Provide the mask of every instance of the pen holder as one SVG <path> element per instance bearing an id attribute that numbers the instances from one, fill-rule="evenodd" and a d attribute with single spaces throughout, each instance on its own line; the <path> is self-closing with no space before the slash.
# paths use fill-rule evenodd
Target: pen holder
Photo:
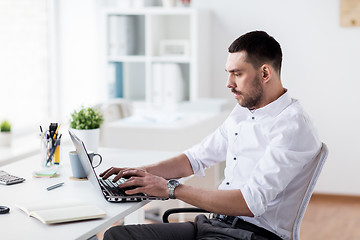
<path id="1" fill-rule="evenodd" d="M 53 162 L 53 157 L 51 157 L 50 156 L 50 154 L 52 146 L 52 139 L 48 138 L 45 138 L 41 140 L 41 166 L 44 167 L 48 167 L 52 166 Z M 49 156 L 50 158 L 50 160 L 49 161 Z"/>
<path id="2" fill-rule="evenodd" d="M 59 139 L 54 143 L 53 139 L 49 138 L 45 138 L 41 140 L 41 166 L 44 167 L 50 167 L 52 166 L 60 163 L 60 141 Z"/>

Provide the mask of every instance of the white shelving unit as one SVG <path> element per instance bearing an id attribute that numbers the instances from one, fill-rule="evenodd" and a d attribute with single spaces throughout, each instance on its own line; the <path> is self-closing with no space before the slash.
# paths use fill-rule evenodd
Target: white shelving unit
<path id="1" fill-rule="evenodd" d="M 209 66 L 209 37 L 208 30 L 209 16 L 205 10 L 179 7 L 174 8 L 152 7 L 137 9 L 123 9 L 105 8 L 102 13 L 104 35 L 103 44 L 105 48 L 105 74 L 107 83 L 102 90 L 105 99 L 114 98 L 123 98 L 135 102 L 144 102 L 156 107 L 166 104 L 176 104 L 180 102 L 193 101 L 203 97 L 209 97 L 210 93 L 209 71 L 205 69 Z"/>

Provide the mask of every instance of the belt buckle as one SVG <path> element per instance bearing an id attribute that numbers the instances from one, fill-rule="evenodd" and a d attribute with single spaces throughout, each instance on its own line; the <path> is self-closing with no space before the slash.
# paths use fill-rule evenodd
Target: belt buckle
<path id="1" fill-rule="evenodd" d="M 220 221 L 225 223 L 228 224 L 230 223 L 231 224 L 230 220 L 231 216 L 218 214 L 213 214 L 213 217 L 219 220 Z"/>
<path id="2" fill-rule="evenodd" d="M 220 215 L 220 213 L 217 217 L 219 220 L 225 223 L 228 223 L 229 217 L 230 216 L 224 215 Z"/>
<path id="3" fill-rule="evenodd" d="M 223 215 L 224 219 L 224 222 L 229 223 L 230 217 L 227 215 Z"/>

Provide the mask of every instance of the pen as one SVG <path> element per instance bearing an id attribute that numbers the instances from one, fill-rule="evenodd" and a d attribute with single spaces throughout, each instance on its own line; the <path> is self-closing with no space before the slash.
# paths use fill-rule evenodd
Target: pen
<path id="1" fill-rule="evenodd" d="M 64 182 L 62 182 L 57 184 L 56 184 L 49 187 L 46 189 L 49 191 L 62 186 L 63 184 L 64 186 Z"/>
<path id="2" fill-rule="evenodd" d="M 46 164 L 50 163 L 53 156 L 57 147 L 60 145 L 60 142 L 62 134 L 60 134 L 58 139 L 56 141 L 54 145 L 51 149 L 47 160 Z"/>
<path id="3" fill-rule="evenodd" d="M 51 123 L 49 127 L 50 138 L 52 139 L 52 146 L 54 146 L 55 142 L 55 137 L 54 139 L 55 132 L 58 127 L 58 123 Z"/>
<path id="4" fill-rule="evenodd" d="M 44 134 L 41 124 L 40 126 L 40 135 L 41 139 L 44 139 Z"/>

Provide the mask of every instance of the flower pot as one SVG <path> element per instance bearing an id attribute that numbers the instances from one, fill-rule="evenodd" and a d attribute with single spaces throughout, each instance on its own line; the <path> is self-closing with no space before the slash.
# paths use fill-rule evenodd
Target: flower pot
<path id="1" fill-rule="evenodd" d="M 98 152 L 99 142 L 100 132 L 100 128 L 96 129 L 89 129 L 85 130 L 71 129 L 71 130 L 78 138 L 84 142 L 86 150 L 89 152 L 93 152 L 96 153 Z"/>
<path id="2" fill-rule="evenodd" d="M 11 145 L 12 137 L 12 133 L 10 132 L 0 132 L 0 147 L 10 147 Z"/>

